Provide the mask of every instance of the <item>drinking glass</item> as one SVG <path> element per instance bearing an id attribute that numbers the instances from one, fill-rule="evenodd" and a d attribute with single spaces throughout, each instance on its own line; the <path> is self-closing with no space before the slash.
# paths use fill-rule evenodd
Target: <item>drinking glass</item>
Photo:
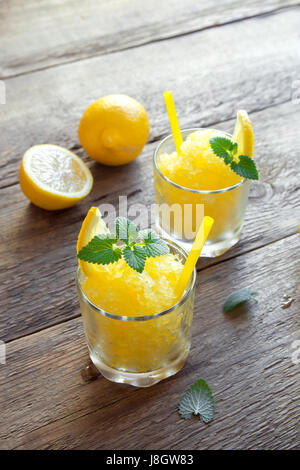
<path id="1" fill-rule="evenodd" d="M 174 241 L 188 251 L 191 249 L 195 236 L 204 216 L 211 216 L 214 220 L 214 224 L 200 256 L 215 257 L 224 253 L 237 243 L 241 234 L 248 197 L 250 181 L 245 179 L 232 186 L 216 190 L 201 190 L 188 188 L 175 183 L 165 176 L 159 169 L 159 161 L 161 154 L 170 153 L 175 151 L 173 136 L 169 135 L 159 143 L 154 153 L 154 178 L 156 211 L 156 226 L 161 235 Z M 183 141 L 190 133 L 205 130 L 201 128 L 194 128 L 182 130 Z M 224 134 L 231 138 L 230 134 Z"/>
<path id="2" fill-rule="evenodd" d="M 176 304 L 165 310 L 151 315 L 133 317 L 124 315 L 120 316 L 108 312 L 93 304 L 86 296 L 82 287 L 85 277 L 78 266 L 76 277 L 76 281 L 86 339 L 91 360 L 100 372 L 108 379 L 115 382 L 125 383 L 140 387 L 150 386 L 176 373 L 183 367 L 189 351 L 191 342 L 191 327 L 193 315 L 195 282 L 196 278 L 196 270 L 194 270 L 186 290 L 182 297 Z M 183 264 L 187 257 L 187 253 L 175 243 L 165 240 L 169 246 L 170 252 L 176 254 Z"/>

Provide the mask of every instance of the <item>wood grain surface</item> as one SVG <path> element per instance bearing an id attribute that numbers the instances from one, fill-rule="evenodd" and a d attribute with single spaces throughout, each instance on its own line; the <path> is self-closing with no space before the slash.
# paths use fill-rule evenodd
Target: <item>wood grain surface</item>
<path id="1" fill-rule="evenodd" d="M 45 70 L 6 80 L 7 103 L 1 117 L 1 128 L 5 130 L 1 147 L 2 176 L 0 189 L 18 183 L 18 168 L 22 154 L 29 146 L 39 143 L 56 143 L 80 151 L 77 134 L 79 120 L 87 106 L 97 98 L 109 93 L 126 93 L 141 101 L 148 112 L 151 125 L 150 142 L 156 141 L 170 131 L 162 95 L 167 88 L 172 89 L 181 127 L 187 127 L 191 125 L 210 126 L 234 118 L 237 108 L 245 108 L 250 113 L 291 100 L 293 92 L 293 81 L 298 79 L 298 68 L 294 65 L 300 62 L 298 30 L 300 18 L 300 8 L 293 8 L 286 11 L 192 34 L 119 52 Z M 234 58 L 229 53 L 234 43 Z M 178 63 L 181 63 L 181 72 L 178 78 Z M 115 186 L 122 184 L 114 179 Z"/>
<path id="2" fill-rule="evenodd" d="M 6 105 L 0 104 L 0 258 L 0 340 L 7 341 L 7 364 L 0 366 L 0 449 L 7 449 L 284 449 L 300 449 L 299 408 L 299 365 L 291 361 L 296 339 L 300 340 L 299 295 L 299 244 L 298 225 L 300 216 L 299 179 L 300 147 L 299 143 L 300 105 L 295 98 L 295 84 L 299 78 L 300 53 L 299 40 L 300 2 L 276 0 L 238 2 L 234 0 L 174 1 L 111 0 L 82 2 L 78 0 L 10 1 L 0 2 L 1 57 L 0 74 L 6 87 Z M 84 383 L 80 371 L 89 363 L 74 282 L 76 238 L 84 216 L 91 205 L 113 204 L 117 208 L 120 195 L 128 196 L 128 205 L 141 203 L 149 207 L 154 201 L 152 174 L 152 154 L 159 140 L 170 131 L 162 95 L 165 89 L 172 89 L 182 128 L 209 126 L 232 132 L 237 108 L 247 109 L 254 124 L 255 156 L 260 172 L 260 181 L 252 184 L 242 237 L 239 244 L 220 258 L 199 260 L 191 352 L 185 366 L 179 374 L 149 389 L 137 389 L 114 384 L 101 377 L 94 382 Z M 87 158 L 77 139 L 78 121 L 86 107 L 97 98 L 108 93 L 126 93 L 141 101 L 148 112 L 151 128 L 149 141 L 138 159 L 127 166 L 116 168 L 103 167 Z M 37 143 L 57 143 L 74 151 L 87 162 L 94 176 L 95 184 L 89 196 L 74 208 L 58 212 L 46 212 L 30 204 L 19 188 L 18 171 L 22 155 L 27 148 Z M 199 377 L 204 377 L 212 387 L 216 402 L 216 418 L 206 427 L 196 418 L 185 422 L 176 412 L 178 402 L 185 389 Z M 222 314 L 222 305 L 227 295 L 241 286 L 260 291 L 259 304 L 250 304 L 231 315 Z M 281 309 L 284 294 L 294 299 L 289 308 Z"/>
<path id="3" fill-rule="evenodd" d="M 198 276 L 191 352 L 185 366 L 179 374 L 149 389 L 140 389 L 114 384 L 101 377 L 96 382 L 84 383 L 79 372 L 88 362 L 88 355 L 84 340 L 81 319 L 75 319 L 9 343 L 6 367 L 1 370 L 1 422 L 0 447 L 17 448 L 163 449 L 264 448 L 274 449 L 296 448 L 299 443 L 298 429 L 299 389 L 299 366 L 293 364 L 291 358 L 293 341 L 300 337 L 298 262 L 300 252 L 298 234 L 270 245 L 203 270 Z M 200 377 L 204 377 L 212 388 L 216 402 L 216 417 L 208 426 L 200 423 L 198 418 L 185 421 L 176 413 L 178 402 L 185 389 Z M 243 285 L 259 291 L 259 304 L 250 304 L 234 313 L 222 314 L 222 305 L 226 296 Z M 282 297 L 286 294 L 298 299 L 287 309 L 281 309 Z"/>
<path id="4" fill-rule="evenodd" d="M 77 61 L 83 59 L 145 44 L 165 38 L 178 36 L 259 15 L 281 10 L 300 3 L 296 0 L 248 0 L 242 3 L 235 0 L 203 0 L 199 1 L 187 0 L 180 2 L 176 0 L 151 0 L 151 2 L 136 0 L 111 0 L 107 1 L 91 0 L 83 2 L 82 0 L 41 0 L 27 0 L 21 3 L 17 0 L 2 0 L 0 17 L 1 49 L 0 79 L 65 63 Z"/>
<path id="5" fill-rule="evenodd" d="M 148 145 L 140 159 L 128 166 L 116 169 L 104 168 L 97 165 L 92 165 L 95 181 L 94 189 L 89 197 L 79 205 L 67 211 L 50 213 L 39 209 L 27 203 L 18 187 L 13 186 L 4 190 L 7 196 L 2 200 L 6 208 L 1 212 L 2 224 L 0 254 L 2 261 L 2 269 L 0 273 L 0 305 L 3 323 L 2 331 L 3 337 L 6 341 L 38 330 L 43 327 L 77 316 L 76 307 L 78 303 L 75 290 L 74 277 L 76 264 L 75 253 L 76 239 L 83 219 L 90 206 L 109 203 L 118 208 L 119 195 L 127 195 L 129 205 L 141 202 L 149 206 L 154 202 L 153 185 L 149 174 L 152 175 L 152 154 L 156 143 Z M 297 150 L 297 135 L 300 123 L 300 114 L 298 108 L 290 102 L 275 108 L 269 109 L 253 114 L 252 118 L 255 124 L 257 144 L 257 158 L 261 174 L 261 181 L 252 185 L 242 238 L 238 245 L 219 259 L 201 259 L 198 264 L 199 269 L 264 245 L 297 232 L 297 218 L 300 214 L 299 185 L 299 178 L 293 171 L 299 161 Z M 217 126 L 228 130 L 233 127 L 234 121 Z M 273 127 L 269 125 L 271 119 L 274 128 L 280 128 L 282 133 L 274 135 Z M 5 223 L 7 214 L 14 211 L 9 225 Z M 7 243 L 11 249 L 8 253 Z"/>

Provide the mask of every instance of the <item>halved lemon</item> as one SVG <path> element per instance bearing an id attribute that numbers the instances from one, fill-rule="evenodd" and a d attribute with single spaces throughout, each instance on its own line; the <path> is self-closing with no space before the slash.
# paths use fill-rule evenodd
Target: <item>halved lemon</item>
<path id="1" fill-rule="evenodd" d="M 82 224 L 80 232 L 78 237 L 77 244 L 77 253 L 96 235 L 104 233 L 108 233 L 109 231 L 102 217 L 100 210 L 96 207 L 91 207 L 88 212 Z M 80 267 L 81 271 L 87 276 L 91 276 L 93 274 L 96 267 L 93 264 L 78 260 Z"/>
<path id="2" fill-rule="evenodd" d="M 21 188 L 23 192 L 32 203 L 41 208 L 48 210 L 53 210 L 64 209 L 72 206 L 89 194 L 93 184 L 93 178 L 91 173 L 86 164 L 76 155 L 67 149 L 56 145 L 49 144 L 33 146 L 26 151 L 22 159 L 19 176 Z"/>
<path id="3" fill-rule="evenodd" d="M 252 124 L 249 117 L 247 112 L 244 110 L 239 110 L 237 113 L 237 117 L 236 121 L 233 135 L 232 140 L 238 143 L 238 155 L 246 155 L 252 158 L 254 151 L 254 136 Z"/>

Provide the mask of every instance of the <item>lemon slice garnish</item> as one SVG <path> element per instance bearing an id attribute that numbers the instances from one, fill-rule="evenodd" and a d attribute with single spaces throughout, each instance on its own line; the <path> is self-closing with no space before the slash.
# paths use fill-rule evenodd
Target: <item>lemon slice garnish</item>
<path id="1" fill-rule="evenodd" d="M 232 140 L 238 143 L 238 155 L 246 155 L 251 158 L 253 157 L 254 149 L 254 136 L 252 124 L 249 117 L 247 112 L 244 110 L 239 110 L 237 113 L 237 117 L 236 121 L 233 135 Z"/>
<path id="2" fill-rule="evenodd" d="M 102 217 L 100 210 L 96 207 L 91 207 L 88 212 L 82 224 L 80 232 L 78 237 L 77 244 L 77 253 L 96 235 L 106 233 L 110 232 L 109 231 Z M 90 276 L 94 274 L 95 268 L 93 264 L 78 260 L 81 271 L 87 276 Z"/>

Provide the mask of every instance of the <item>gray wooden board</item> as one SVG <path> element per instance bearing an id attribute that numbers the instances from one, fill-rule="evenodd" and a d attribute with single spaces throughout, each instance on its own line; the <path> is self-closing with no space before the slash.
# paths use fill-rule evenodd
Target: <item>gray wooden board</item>
<path id="1" fill-rule="evenodd" d="M 175 0 L 152 0 L 148 2 L 137 0 L 111 0 L 107 1 L 91 0 L 87 1 L 77 0 L 45 0 L 41 1 L 29 0 L 22 2 L 15 0 L 2 0 L 0 14 L 1 50 L 0 78 L 11 76 L 83 59 L 145 44 L 150 42 L 228 23 L 290 7 L 300 3 L 295 0 L 250 0 L 240 3 L 233 0 L 186 0 L 182 3 Z"/>
<path id="2" fill-rule="evenodd" d="M 299 27 L 300 11 L 298 2 L 277 0 L 236 2 L 232 0 L 193 2 L 120 0 L 83 2 L 72 0 L 39 2 L 10 0 L 0 4 L 1 54 L 0 76 L 5 77 L 6 105 L 0 104 L 1 141 L 0 146 L 0 252 L 1 260 L 0 283 L 0 339 L 7 341 L 7 364 L 0 367 L 1 396 L 0 447 L 5 448 L 211 449 L 216 448 L 299 449 L 299 365 L 291 361 L 296 339 L 300 339 L 299 310 L 299 171 L 300 146 L 298 142 L 300 115 L 296 88 L 300 65 Z M 89 384 L 83 382 L 79 372 L 88 360 L 74 284 L 76 238 L 84 216 L 91 205 L 109 203 L 117 207 L 119 195 L 127 195 L 129 204 L 144 203 L 149 207 L 153 202 L 152 155 L 157 142 L 170 131 L 162 94 L 167 88 L 173 91 L 181 127 L 212 126 L 231 132 L 236 110 L 245 107 L 253 120 L 256 144 L 255 157 L 260 170 L 260 181 L 252 185 L 242 238 L 238 245 L 220 258 L 199 260 L 192 349 L 184 369 L 176 376 L 149 389 L 139 390 L 110 383 L 103 378 Z M 149 142 L 137 160 L 125 167 L 107 168 L 90 161 L 78 143 L 77 128 L 80 117 L 88 104 L 103 94 L 122 92 L 133 96 L 143 103 L 149 115 L 151 127 Z M 18 186 L 18 170 L 22 154 L 28 147 L 38 143 L 57 143 L 73 150 L 87 162 L 95 178 L 94 190 L 82 203 L 69 210 L 50 213 L 29 205 Z M 184 422 L 175 411 L 184 389 L 201 376 L 212 386 L 216 401 L 216 418 L 206 427 L 195 418 Z M 260 302 L 241 309 L 234 315 L 225 315 L 220 311 L 227 294 L 240 287 L 249 287 L 260 291 Z M 288 309 L 279 308 L 285 293 L 295 299 Z"/>
<path id="3" fill-rule="evenodd" d="M 283 449 L 299 447 L 299 365 L 292 363 L 293 342 L 300 337 L 299 302 L 299 240 L 297 234 L 257 250 L 208 268 L 198 274 L 191 351 L 185 367 L 175 376 L 149 389 L 138 389 L 111 383 L 102 377 L 88 384 L 82 381 L 80 371 L 89 361 L 80 319 L 74 319 L 7 344 L 7 365 L 0 369 L 1 400 L 0 448 L 30 448 L 149 449 Z M 213 390 L 216 402 L 215 420 L 208 425 L 201 424 L 198 418 L 183 421 L 177 413 L 178 402 L 185 389 L 200 377 L 205 378 Z M 252 303 L 229 314 L 222 314 L 222 305 L 228 294 L 239 287 L 248 287 L 259 292 L 259 304 Z M 280 307 L 285 294 L 296 299 L 287 310 Z"/>
<path id="4" fill-rule="evenodd" d="M 14 186 L 1 191 L 6 195 L 2 198 L 3 208 L 0 217 L 2 228 L 0 250 L 2 269 L 0 273 L 0 307 L 3 312 L 1 329 L 3 339 L 9 340 L 78 315 L 74 281 L 74 275 L 76 263 L 75 250 L 77 236 L 83 219 L 90 205 L 111 203 L 118 209 L 119 195 L 127 195 L 129 208 L 134 204 L 143 203 L 150 207 L 154 198 L 152 176 L 152 155 L 156 142 L 147 146 L 142 156 L 130 165 L 113 169 L 92 164 L 95 181 L 95 186 L 90 196 L 80 204 L 68 210 L 54 213 L 43 211 L 27 203 L 22 193 Z M 297 138 L 300 121 L 299 107 L 290 102 L 253 114 L 257 144 L 256 158 L 261 172 L 261 181 L 252 185 L 242 238 L 238 244 L 219 259 L 201 259 L 198 264 L 199 269 L 264 245 L 297 232 L 299 216 L 299 178 L 296 171 L 299 166 L 299 146 Z M 226 130 L 233 127 L 234 122 L 230 121 L 217 126 Z M 280 132 L 273 131 L 280 128 Z"/>

